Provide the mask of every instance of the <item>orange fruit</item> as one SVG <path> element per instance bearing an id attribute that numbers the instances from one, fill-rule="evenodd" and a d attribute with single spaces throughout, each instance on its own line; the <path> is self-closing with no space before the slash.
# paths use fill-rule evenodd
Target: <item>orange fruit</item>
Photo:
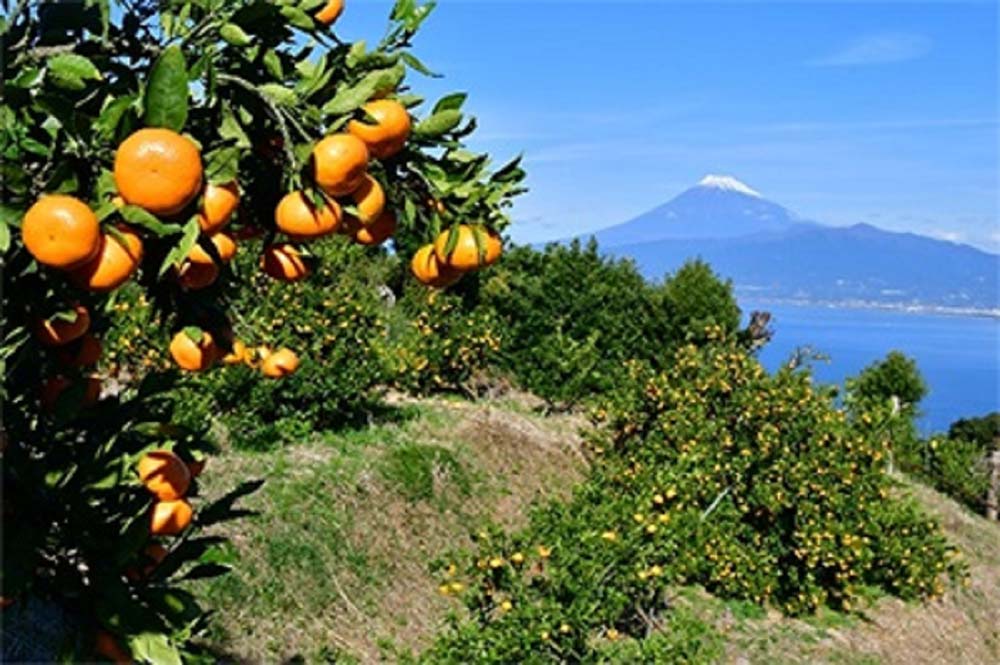
<path id="1" fill-rule="evenodd" d="M 41 389 L 40 400 L 43 407 L 47 412 L 52 412 L 55 408 L 61 395 L 74 384 L 73 380 L 61 375 L 57 375 L 46 380 Z M 98 401 L 102 387 L 102 381 L 97 377 L 85 377 L 84 392 L 81 402 L 82 406 L 91 406 Z"/>
<path id="2" fill-rule="evenodd" d="M 207 236 L 207 239 L 214 247 L 219 259 L 223 262 L 227 262 L 231 260 L 237 251 L 237 246 L 231 235 L 220 231 Z M 188 261 L 199 264 L 214 264 L 215 260 L 208 250 L 199 242 L 192 248 L 187 257 Z"/>
<path id="3" fill-rule="evenodd" d="M 87 308 L 76 303 L 72 308 L 76 316 L 72 321 L 65 321 L 59 318 L 42 319 L 37 321 L 34 328 L 34 333 L 37 340 L 44 346 L 50 347 L 66 345 L 83 336 L 89 328 L 91 320 Z"/>
<path id="4" fill-rule="evenodd" d="M 411 270 L 415 277 L 423 284 L 441 288 L 449 285 L 460 279 L 461 273 L 449 266 L 441 264 L 437 258 L 432 244 L 426 244 L 416 251 L 411 260 Z"/>
<path id="5" fill-rule="evenodd" d="M 125 202 L 142 207 L 153 214 L 162 215 L 173 215 L 185 208 L 198 194 L 201 189 L 203 172 L 199 150 L 191 140 L 171 130 L 163 128 L 144 128 L 133 133 L 120 144 L 116 152 L 114 163 L 114 177 L 118 192 Z"/>
<path id="6" fill-rule="evenodd" d="M 90 334 L 86 334 L 70 346 L 59 349 L 58 356 L 59 361 L 65 365 L 73 367 L 86 367 L 96 365 L 102 354 L 102 345 L 98 338 Z"/>
<path id="7" fill-rule="evenodd" d="M 185 261 L 176 272 L 176 278 L 183 288 L 190 291 L 206 288 L 215 282 L 220 273 L 219 267 L 213 263 L 194 263 L 190 261 Z"/>
<path id="8" fill-rule="evenodd" d="M 266 355 L 261 362 L 261 371 L 265 376 L 273 378 L 280 378 L 294 373 L 298 367 L 300 362 L 296 354 L 291 350 L 287 348 L 282 348 Z"/>
<path id="9" fill-rule="evenodd" d="M 202 330 L 200 340 L 196 342 L 183 330 L 175 334 L 169 346 L 169 352 L 176 363 L 181 369 L 194 372 L 208 369 L 214 363 L 218 356 L 219 350 L 209 332 Z"/>
<path id="10" fill-rule="evenodd" d="M 78 287 L 97 292 L 109 292 L 124 284 L 138 268 L 143 256 L 143 245 L 139 236 L 124 226 L 117 229 L 125 239 L 125 244 L 111 234 L 103 234 L 98 254 L 92 259 L 70 273 L 70 280 Z"/>
<path id="11" fill-rule="evenodd" d="M 217 232 L 227 223 L 239 204 L 240 198 L 240 191 L 237 183 L 234 181 L 220 185 L 211 183 L 206 184 L 203 194 L 201 208 L 198 215 L 198 220 L 201 230 L 206 234 L 211 234 Z"/>
<path id="12" fill-rule="evenodd" d="M 331 199 L 327 199 L 322 207 L 318 207 L 302 191 L 296 191 L 285 195 L 279 202 L 275 210 L 275 222 L 278 229 L 282 232 L 294 238 L 302 240 L 324 236 L 336 231 L 341 222 L 341 209 L 338 203 Z"/>
<path id="13" fill-rule="evenodd" d="M 367 173 L 362 183 L 349 197 L 357 210 L 358 215 L 345 214 L 346 219 L 355 226 L 366 226 L 374 222 L 384 211 L 386 200 L 383 189 L 377 180 Z"/>
<path id="14" fill-rule="evenodd" d="M 319 23 L 326 26 L 330 25 L 339 18 L 344 8 L 344 0 L 329 0 L 324 6 L 317 11 L 314 15 L 315 20 Z"/>
<path id="15" fill-rule="evenodd" d="M 159 501 L 152 506 L 150 516 L 150 532 L 154 535 L 177 535 L 190 525 L 193 515 L 193 511 L 189 503 L 183 499 Z"/>
<path id="16" fill-rule="evenodd" d="M 396 231 L 397 221 L 395 215 L 390 211 L 384 211 L 376 220 L 369 225 L 360 227 L 355 231 L 353 236 L 355 241 L 363 245 L 376 245 L 380 244 L 393 235 Z"/>
<path id="17" fill-rule="evenodd" d="M 480 260 L 479 247 L 477 243 L 477 232 L 481 242 L 485 244 L 487 240 L 487 235 L 483 228 L 462 224 L 457 227 L 458 238 L 450 254 L 445 254 L 451 230 L 444 230 L 435 241 L 435 253 L 439 261 L 461 271 L 475 270 L 483 266 L 485 262 Z"/>
<path id="18" fill-rule="evenodd" d="M 350 134 L 340 133 L 323 138 L 314 147 L 312 155 L 315 183 L 331 197 L 345 196 L 353 192 L 360 186 L 367 171 L 367 164 L 369 157 L 368 149 L 363 141 Z"/>
<path id="19" fill-rule="evenodd" d="M 223 362 L 228 365 L 242 364 L 248 360 L 249 352 L 244 342 L 237 340 L 232 345 L 232 350 L 222 358 Z"/>
<path id="20" fill-rule="evenodd" d="M 137 468 L 140 479 L 148 490 L 161 501 L 168 501 L 182 498 L 188 490 L 191 479 L 190 471 L 182 459 L 172 452 L 165 450 L 156 450 L 145 454 L 139 461 Z"/>
<path id="21" fill-rule="evenodd" d="M 348 131 L 365 143 L 372 157 L 384 159 L 398 153 L 403 147 L 411 131 L 411 121 L 408 112 L 404 106 L 395 100 L 379 99 L 366 104 L 361 108 L 375 121 L 373 125 L 367 120 L 351 120 L 348 124 Z"/>
<path id="22" fill-rule="evenodd" d="M 503 242 L 501 236 L 495 231 L 486 229 L 486 249 L 484 263 L 487 266 L 495 264 L 501 257 L 503 250 Z"/>
<path id="23" fill-rule="evenodd" d="M 98 655 L 116 664 L 125 664 L 134 662 L 128 652 L 120 646 L 117 640 L 108 632 L 104 630 L 99 630 L 96 635 L 95 639 L 94 652 Z"/>
<path id="24" fill-rule="evenodd" d="M 164 546 L 158 543 L 151 543 L 144 548 L 139 560 L 143 565 L 140 569 L 133 566 L 126 570 L 126 575 L 130 580 L 137 581 L 149 577 L 155 570 L 158 565 L 165 559 L 169 552 Z"/>
<path id="25" fill-rule="evenodd" d="M 292 282 L 305 278 L 309 273 L 309 269 L 298 250 L 292 245 L 285 243 L 280 243 L 266 247 L 261 258 L 261 266 L 265 273 L 278 280 Z"/>
<path id="26" fill-rule="evenodd" d="M 99 252 L 101 235 L 98 219 L 91 209 L 82 201 L 74 197 L 65 195 L 47 195 L 42 197 L 29 208 L 22 221 L 22 240 L 27 250 L 40 263 L 58 269 L 68 270 L 79 266 L 93 258 Z"/>

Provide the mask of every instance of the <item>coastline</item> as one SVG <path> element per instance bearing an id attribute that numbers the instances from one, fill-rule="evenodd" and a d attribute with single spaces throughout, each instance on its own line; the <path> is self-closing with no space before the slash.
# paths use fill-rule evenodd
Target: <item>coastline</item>
<path id="1" fill-rule="evenodd" d="M 758 305 L 769 306 L 769 305 L 822 308 L 838 310 L 872 310 L 892 312 L 904 314 L 931 315 L 995 319 L 1000 320 L 1000 308 L 988 309 L 970 307 L 968 308 L 906 303 L 883 303 L 874 301 L 852 300 L 817 300 L 785 298 L 748 297 L 747 293 L 740 293 L 738 288 L 736 294 L 738 302 L 752 302 Z"/>

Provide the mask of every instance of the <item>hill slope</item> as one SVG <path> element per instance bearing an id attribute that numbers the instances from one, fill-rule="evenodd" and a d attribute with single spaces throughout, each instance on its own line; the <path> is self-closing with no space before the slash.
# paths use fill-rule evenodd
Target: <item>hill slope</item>
<path id="1" fill-rule="evenodd" d="M 502 399 L 473 403 L 450 400 L 405 401 L 394 421 L 359 430 L 326 434 L 294 447 L 266 453 L 229 451 L 213 462 L 213 472 L 205 477 L 209 494 L 224 491 L 234 480 L 266 474 L 270 482 L 247 503 L 264 511 L 259 517 L 224 525 L 234 542 L 229 557 L 240 562 L 231 575 L 207 582 L 217 615 L 218 627 L 212 639 L 213 650 L 228 662 L 277 662 L 298 657 L 308 662 L 331 659 L 341 662 L 395 662 L 397 648 L 404 652 L 424 646 L 457 604 L 437 594 L 435 576 L 428 571 L 428 561 L 468 542 L 470 529 L 487 516 L 513 527 L 521 523 L 532 501 L 564 495 L 583 475 L 578 418 L 564 415 L 543 418 L 533 413 L 530 396 L 510 395 Z M 964 663 L 990 665 L 1000 661 L 1000 526 L 990 524 L 934 491 L 900 478 L 901 486 L 937 517 L 971 566 L 970 587 L 949 591 L 941 601 L 921 606 L 884 597 L 858 616 L 825 611 L 813 619 L 791 619 L 746 603 L 721 601 L 694 587 L 676 588 L 671 602 L 698 618 L 702 630 L 722 645 L 728 662 L 841 663 Z"/>

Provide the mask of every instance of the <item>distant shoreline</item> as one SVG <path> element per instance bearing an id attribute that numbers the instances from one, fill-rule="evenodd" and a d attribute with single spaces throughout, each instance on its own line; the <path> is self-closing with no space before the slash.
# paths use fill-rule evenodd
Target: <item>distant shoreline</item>
<path id="1" fill-rule="evenodd" d="M 765 298 L 747 297 L 737 291 L 737 300 L 748 300 L 760 305 L 777 305 L 799 307 L 808 307 L 847 310 L 877 310 L 907 314 L 928 315 L 926 314 L 962 317 L 1000 319 L 1000 309 L 965 308 L 929 305 L 921 305 L 894 303 L 882 303 L 866 301 L 818 301 L 802 299 L 784 298 Z"/>

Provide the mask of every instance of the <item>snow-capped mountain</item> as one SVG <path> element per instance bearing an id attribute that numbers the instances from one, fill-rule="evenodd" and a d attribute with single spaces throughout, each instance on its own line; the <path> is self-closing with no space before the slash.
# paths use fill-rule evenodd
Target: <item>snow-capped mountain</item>
<path id="1" fill-rule="evenodd" d="M 908 233 L 891 232 L 865 224 L 836 228 L 805 220 L 731 176 L 710 175 L 666 203 L 624 223 L 594 233 L 601 249 L 616 256 L 633 258 L 646 276 L 656 280 L 677 269 L 686 259 L 698 257 L 707 260 L 720 275 L 732 279 L 739 294 L 745 297 L 903 306 L 922 306 L 988 310 L 1000 310 L 1000 257 L 968 246 Z"/>
<path id="2" fill-rule="evenodd" d="M 806 223 L 785 208 L 765 199 L 751 187 L 731 176 L 708 175 L 697 184 L 666 203 L 622 224 L 599 231 L 594 235 L 602 247 L 646 242 L 670 238 L 712 238 L 735 237 L 755 233 L 785 230 L 795 223 Z"/>

